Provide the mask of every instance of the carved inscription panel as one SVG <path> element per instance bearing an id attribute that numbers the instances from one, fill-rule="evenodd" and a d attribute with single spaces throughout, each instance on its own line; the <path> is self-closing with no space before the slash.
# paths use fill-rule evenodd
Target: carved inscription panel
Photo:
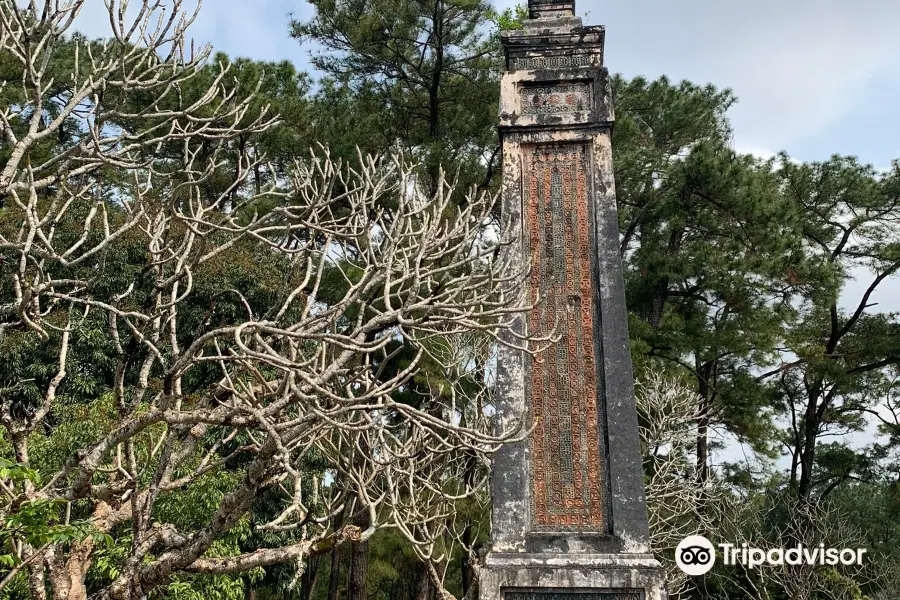
<path id="1" fill-rule="evenodd" d="M 524 86 L 519 89 L 520 106 L 522 115 L 554 115 L 569 114 L 589 111 L 591 107 L 591 85 L 586 82 L 572 82 L 548 86 Z"/>
<path id="2" fill-rule="evenodd" d="M 568 55 L 553 55 L 531 56 L 515 57 L 510 60 L 510 70 L 531 69 L 564 68 L 587 66 L 594 64 L 599 64 L 601 61 L 599 57 L 595 58 L 588 54 L 582 54 Z"/>
<path id="3" fill-rule="evenodd" d="M 503 592 L 503 600 L 644 600 L 644 596 L 642 592 L 638 591 L 590 591 L 586 592 L 572 591 L 553 591 L 549 590 L 531 591 L 509 590 Z"/>
<path id="4" fill-rule="evenodd" d="M 524 148 L 525 231 L 532 263 L 530 289 L 532 302 L 538 304 L 529 314 L 529 330 L 540 335 L 549 334 L 554 327 L 560 339 L 554 346 L 532 361 L 529 381 L 532 416 L 538 423 L 532 437 L 533 526 L 537 530 L 601 530 L 603 525 L 602 480 L 594 346 L 594 294 L 592 289 L 588 189 L 588 150 L 584 144 L 552 144 Z"/>

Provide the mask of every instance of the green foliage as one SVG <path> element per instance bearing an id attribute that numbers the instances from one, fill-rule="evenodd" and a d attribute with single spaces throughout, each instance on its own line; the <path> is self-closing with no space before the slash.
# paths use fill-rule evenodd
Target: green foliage
<path id="1" fill-rule="evenodd" d="M 528 11 L 527 7 L 521 4 L 517 4 L 514 6 L 505 8 L 501 11 L 489 10 L 488 17 L 496 25 L 495 37 L 499 36 L 501 31 L 518 30 L 523 28 L 523 21 L 528 18 Z"/>
<path id="2" fill-rule="evenodd" d="M 243 579 L 238 576 L 223 575 L 213 576 L 187 576 L 179 575 L 170 583 L 153 592 L 149 598 L 162 598 L 174 600 L 206 600 L 210 598 L 225 600 L 245 600 L 245 584 Z"/>
<path id="3" fill-rule="evenodd" d="M 713 423 L 719 423 L 766 455 L 771 453 L 772 424 L 766 409 L 768 399 L 753 375 L 753 369 L 771 359 L 786 322 L 793 313 L 793 302 L 799 283 L 788 276 L 799 268 L 791 259 L 802 254 L 799 235 L 792 233 L 803 217 L 779 195 L 778 182 L 769 165 L 736 153 L 729 148 L 730 128 L 724 114 L 734 101 L 731 91 L 682 82 L 676 86 L 664 78 L 651 83 L 639 78 L 626 82 L 618 76 L 612 80 L 617 119 L 613 137 L 622 242 L 635 362 L 641 366 L 651 357 L 660 357 L 691 374 Z"/>
<path id="4" fill-rule="evenodd" d="M 66 523 L 58 523 L 65 501 L 32 500 L 23 502 L 4 520 L 0 540 L 5 544 L 13 540 L 25 542 L 38 548 L 47 544 L 64 544 L 75 541 L 80 541 L 90 537 L 105 544 L 112 544 L 113 540 L 109 535 L 97 532 L 89 521 L 85 520 Z"/>
<path id="5" fill-rule="evenodd" d="M 845 311 L 839 303 L 851 276 L 869 268 L 879 284 L 900 268 L 897 228 L 900 167 L 882 175 L 853 158 L 837 156 L 821 163 L 799 164 L 782 155 L 767 162 L 733 152 L 727 112 L 736 100 L 732 92 L 686 82 L 612 79 L 617 120 L 613 134 L 616 185 L 634 364 L 664 364 L 671 379 L 689 382 L 698 394 L 705 427 L 721 427 L 769 459 L 788 449 L 796 459 L 792 475 L 757 474 L 737 465 L 725 465 L 716 475 L 749 498 L 747 512 L 769 510 L 766 535 L 787 521 L 786 509 L 764 493 L 775 488 L 795 489 L 808 479 L 802 495 L 822 498 L 860 530 L 887 573 L 900 550 L 900 487 L 891 478 L 891 454 L 900 444 L 900 429 L 884 428 L 891 437 L 886 444 L 860 450 L 824 439 L 833 432 L 859 432 L 867 426 L 867 415 L 895 393 L 900 351 L 899 315 L 871 312 L 868 297 Z M 317 0 L 311 21 L 290 23 L 293 37 L 323 47 L 312 62 L 327 75 L 316 84 L 288 62 L 265 63 L 218 54 L 182 94 L 182 102 L 195 101 L 226 63 L 240 95 L 255 94 L 247 119 L 267 107 L 277 121 L 265 134 L 232 140 L 230 159 L 218 164 L 204 183 L 206 199 L 225 193 L 237 167 L 234 157 L 247 149 L 271 162 L 274 169 L 255 168 L 249 182 L 257 190 L 277 180 L 318 141 L 339 157 L 399 150 L 423 158 L 432 180 L 439 165 L 458 171 L 462 183 L 495 188 L 499 163 L 496 129 L 501 31 L 520 28 L 528 13 L 521 5 L 498 12 L 483 0 L 428 0 L 400 4 L 391 0 Z M 51 409 L 32 437 L 30 463 L 16 463 L 8 437 L 0 438 L 0 479 L 18 488 L 36 484 L 117 424 L 118 409 L 110 391 L 115 369 L 106 320 L 93 313 L 75 322 L 67 372 Z M 180 309 L 182 344 L 250 312 L 256 318 L 294 283 L 296 267 L 251 244 L 238 244 L 230 254 L 204 264 L 194 275 L 194 292 Z M 89 506 L 18 498 L 1 506 L 0 543 L 69 544 L 90 540 L 96 545 L 86 581 L 93 591 L 110 584 L 130 555 L 130 523 L 102 535 L 90 525 Z M 0 328 L 0 394 L 10 397 L 14 416 L 33 414 L 56 371 L 60 330 L 50 330 L 51 340 Z M 160 494 L 155 509 L 158 520 L 184 530 L 202 530 L 226 492 L 245 475 L 247 440 L 237 436 L 219 455 L 229 459 L 187 489 Z M 179 575 L 150 594 L 155 598 L 240 600 L 253 588 L 280 597 L 299 597 L 293 564 L 236 575 Z M 397 531 L 381 531 L 370 540 L 368 583 L 371 598 L 414 598 L 421 564 Z M 135 282 L 134 308 L 147 301 L 153 286 L 143 244 L 127 235 L 109 250 L 101 275 L 78 271 L 79 276 L 94 280 L 97 299 Z M 211 547 L 208 556 L 226 556 L 292 542 L 294 533 L 256 530 L 285 506 L 277 494 L 262 493 L 245 517 Z M 427 360 L 395 399 L 426 410 L 441 395 L 446 373 Z M 460 503 L 456 514 L 474 544 L 486 540 L 488 516 L 481 501 Z M 33 150 L 32 160 L 41 162 L 71 147 L 81 125 L 73 119 Z M 0 104 L 8 106 L 26 101 L 10 56 L 0 55 Z M 110 168 L 97 192 L 114 222 L 122 217 L 116 195 L 129 193 L 129 183 Z M 66 93 L 65 76 L 73 62 L 73 38 L 61 45 L 51 69 L 56 97 Z M 877 591 L 875 584 L 861 586 L 834 569 L 822 574 L 829 587 L 857 599 Z M 350 284 L 336 268 L 323 273 L 323 302 L 339 299 Z M 13 237 L 25 216 L 0 198 L 0 233 Z M 217 376 L 212 368 L 194 370 L 184 381 L 186 402 Z M 72 210 L 56 229 L 59 239 L 74 243 L 86 210 Z M 410 364 L 413 350 L 395 343 L 386 350 L 396 356 L 381 374 L 386 378 Z M 327 555 L 318 558 L 318 583 L 307 597 L 323 598 L 330 568 Z M 462 554 L 451 552 L 450 591 L 460 596 Z M 142 457 L 153 451 L 156 428 L 139 437 L 134 451 Z M 119 121 L 110 126 L 137 130 L 154 126 L 153 120 Z M 183 151 L 175 142 L 159 148 L 159 164 Z M 158 191 L 158 202 L 185 201 L 175 187 Z M 16 565 L 15 554 L 0 554 L 0 575 Z M 312 454 L 302 468 L 318 474 L 324 467 Z M 21 575 L 10 588 L 10 597 L 27 594 Z M 0 278 L 0 295 L 10 297 L 12 279 Z M 28 113 L 14 119 L 13 130 L 24 133 Z M 138 109 L 150 100 L 137 92 L 128 101 Z M 720 580 L 709 592 L 737 593 Z M 475 375 L 459 383 L 463 392 L 475 389 Z M 67 314 L 57 310 L 52 323 L 63 328 Z M 9 144 L 0 144 L 0 165 L 9 158 Z M 53 119 L 58 104 L 49 101 L 42 109 Z M 246 210 L 271 210 L 263 200 Z M 2 254 L 0 270 L 16 257 Z M 353 267 L 341 265 L 353 282 Z M 712 446 L 704 434 L 697 444 Z M 440 351 L 439 338 L 428 349 Z"/>
<path id="6" fill-rule="evenodd" d="M 492 20 L 498 28 L 512 27 L 520 12 L 496 13 L 485 0 L 431 0 L 398 4 L 392 0 L 320 0 L 315 3 L 315 16 L 308 21 L 291 21 L 292 36 L 303 42 L 314 42 L 325 50 L 313 53 L 312 63 L 327 74 L 317 98 L 318 121 L 324 123 L 321 139 L 343 154 L 357 146 L 367 151 L 397 148 L 424 159 L 428 176 L 435 182 L 440 165 L 458 171 L 463 186 L 470 184 L 490 185 L 497 162 L 496 112 L 499 96 L 498 77 L 501 57 L 497 36 L 487 33 Z"/>
<path id="7" fill-rule="evenodd" d="M 40 474 L 35 470 L 25 465 L 8 460 L 0 457 L 0 478 L 8 480 L 14 484 L 18 485 L 27 481 L 36 484 L 40 484 Z"/>
<path id="8" fill-rule="evenodd" d="M 99 547 L 108 548 L 115 542 L 109 534 L 98 531 L 89 519 L 69 519 L 67 513 L 69 508 L 64 500 L 24 499 L 14 499 L 14 505 L 0 505 L 0 548 L 15 547 L 22 543 L 38 548 L 51 544 L 68 544 L 89 539 Z M 0 457 L 0 478 L 7 486 L 12 485 L 19 486 L 25 483 L 36 485 L 41 483 L 40 473 L 33 468 Z M 0 554 L 0 577 L 4 568 L 11 569 L 21 562 L 16 554 Z"/>

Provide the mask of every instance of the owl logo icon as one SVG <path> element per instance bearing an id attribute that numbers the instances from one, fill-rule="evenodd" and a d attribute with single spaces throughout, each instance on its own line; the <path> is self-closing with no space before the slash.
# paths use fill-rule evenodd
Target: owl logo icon
<path id="1" fill-rule="evenodd" d="M 702 575 L 710 571 L 714 565 L 715 561 L 715 553 L 713 545 L 707 538 L 697 535 L 687 537 L 678 544 L 675 553 L 675 558 L 677 566 L 685 573 L 692 576 Z"/>

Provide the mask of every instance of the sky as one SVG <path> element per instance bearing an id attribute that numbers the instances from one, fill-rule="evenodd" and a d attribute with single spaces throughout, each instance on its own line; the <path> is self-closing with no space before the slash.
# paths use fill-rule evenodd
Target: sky
<path id="1" fill-rule="evenodd" d="M 894 157 L 900 158 L 900 121 L 894 109 L 900 89 L 900 4 L 893 0 L 591 0 L 576 0 L 576 10 L 586 23 L 607 26 L 607 68 L 630 77 L 641 75 L 654 80 L 661 75 L 731 88 L 740 100 L 729 114 L 735 130 L 735 148 L 765 156 L 784 150 L 801 161 L 822 160 L 835 153 L 854 155 L 879 168 L 887 168 Z M 290 60 L 302 69 L 309 69 L 309 50 L 288 36 L 289 14 L 304 19 L 312 15 L 312 6 L 307 0 L 205 0 L 192 30 L 193 37 L 231 55 L 264 60 Z M 77 26 L 90 35 L 105 35 L 108 31 L 103 0 L 88 0 Z M 493 0 L 499 9 L 514 4 L 516 0 Z"/>
<path id="2" fill-rule="evenodd" d="M 768 157 L 783 150 L 800 161 L 826 160 L 833 154 L 853 155 L 880 169 L 887 169 L 894 158 L 900 158 L 900 118 L 896 109 L 900 88 L 900 4 L 896 0 L 641 0 L 576 0 L 576 10 L 586 24 L 606 25 L 606 66 L 613 72 L 655 79 L 664 75 L 673 81 L 684 80 L 731 88 L 739 100 L 729 112 L 736 150 Z M 271 61 L 290 60 L 301 69 L 310 70 L 309 49 L 288 36 L 289 16 L 307 20 L 314 8 L 307 0 L 205 0 L 191 32 L 194 39 L 231 55 Z M 108 36 L 109 26 L 104 0 L 87 0 L 76 27 L 91 36 Z M 900 278 L 893 277 L 872 297 L 876 311 L 900 311 Z M 855 307 L 871 275 L 860 271 L 840 299 L 844 308 Z M 516 4 L 515 0 L 493 0 L 499 9 Z M 872 439 L 869 433 L 856 439 L 862 444 Z M 193 7 L 197 0 L 185 0 Z"/>

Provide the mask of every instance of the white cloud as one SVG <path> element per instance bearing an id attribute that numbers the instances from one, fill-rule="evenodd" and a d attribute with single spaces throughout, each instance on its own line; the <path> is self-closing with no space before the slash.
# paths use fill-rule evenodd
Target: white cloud
<path id="1" fill-rule="evenodd" d="M 865 83 L 900 66 L 900 13 L 894 0 L 760 0 L 750 1 L 714 0 L 576 0 L 579 14 L 590 13 L 585 23 L 608 25 L 607 64 L 612 71 L 655 78 L 664 74 L 675 80 L 684 78 L 699 83 L 711 82 L 720 87 L 732 87 L 740 102 L 730 111 L 737 146 L 752 149 L 782 149 L 797 140 L 840 122 L 859 100 Z M 300 68 L 309 69 L 308 52 L 287 35 L 288 12 L 310 15 L 313 7 L 303 0 L 206 0 L 191 34 L 200 42 L 212 41 L 215 47 L 230 54 L 268 60 L 290 59 Z M 102 0 L 88 0 L 77 26 L 91 36 L 107 35 L 109 26 Z M 499 8 L 516 4 L 511 0 L 494 0 Z"/>
<path id="2" fill-rule="evenodd" d="M 299 0 L 204 0 L 197 18 L 189 30 L 189 36 L 200 46 L 211 42 L 215 51 L 223 51 L 232 56 L 243 56 L 261 60 L 291 60 L 301 68 L 307 68 L 306 53 L 297 41 L 290 38 L 288 33 L 289 13 L 293 12 L 301 18 L 311 14 L 312 6 L 307 2 Z M 102 0 L 87 0 L 74 27 L 90 37 L 108 37 L 111 33 L 108 12 Z M 186 0 L 184 9 L 185 13 L 192 13 L 199 0 Z M 139 2 L 130 2 L 128 14 L 135 15 Z M 172 6 L 170 1 L 165 6 Z"/>
<path id="3" fill-rule="evenodd" d="M 652 79 L 664 73 L 674 79 L 686 78 L 699 83 L 711 82 L 720 87 L 731 87 L 741 100 L 730 112 L 739 146 L 781 148 L 794 139 L 808 135 L 836 121 L 851 108 L 862 84 L 900 61 L 900 13 L 894 0 L 859 0 L 850 4 L 841 0 L 760 0 L 743 2 L 716 0 L 583 0 L 578 4 L 580 12 L 591 11 L 590 22 L 607 24 L 607 66 L 630 76 L 643 74 Z"/>

